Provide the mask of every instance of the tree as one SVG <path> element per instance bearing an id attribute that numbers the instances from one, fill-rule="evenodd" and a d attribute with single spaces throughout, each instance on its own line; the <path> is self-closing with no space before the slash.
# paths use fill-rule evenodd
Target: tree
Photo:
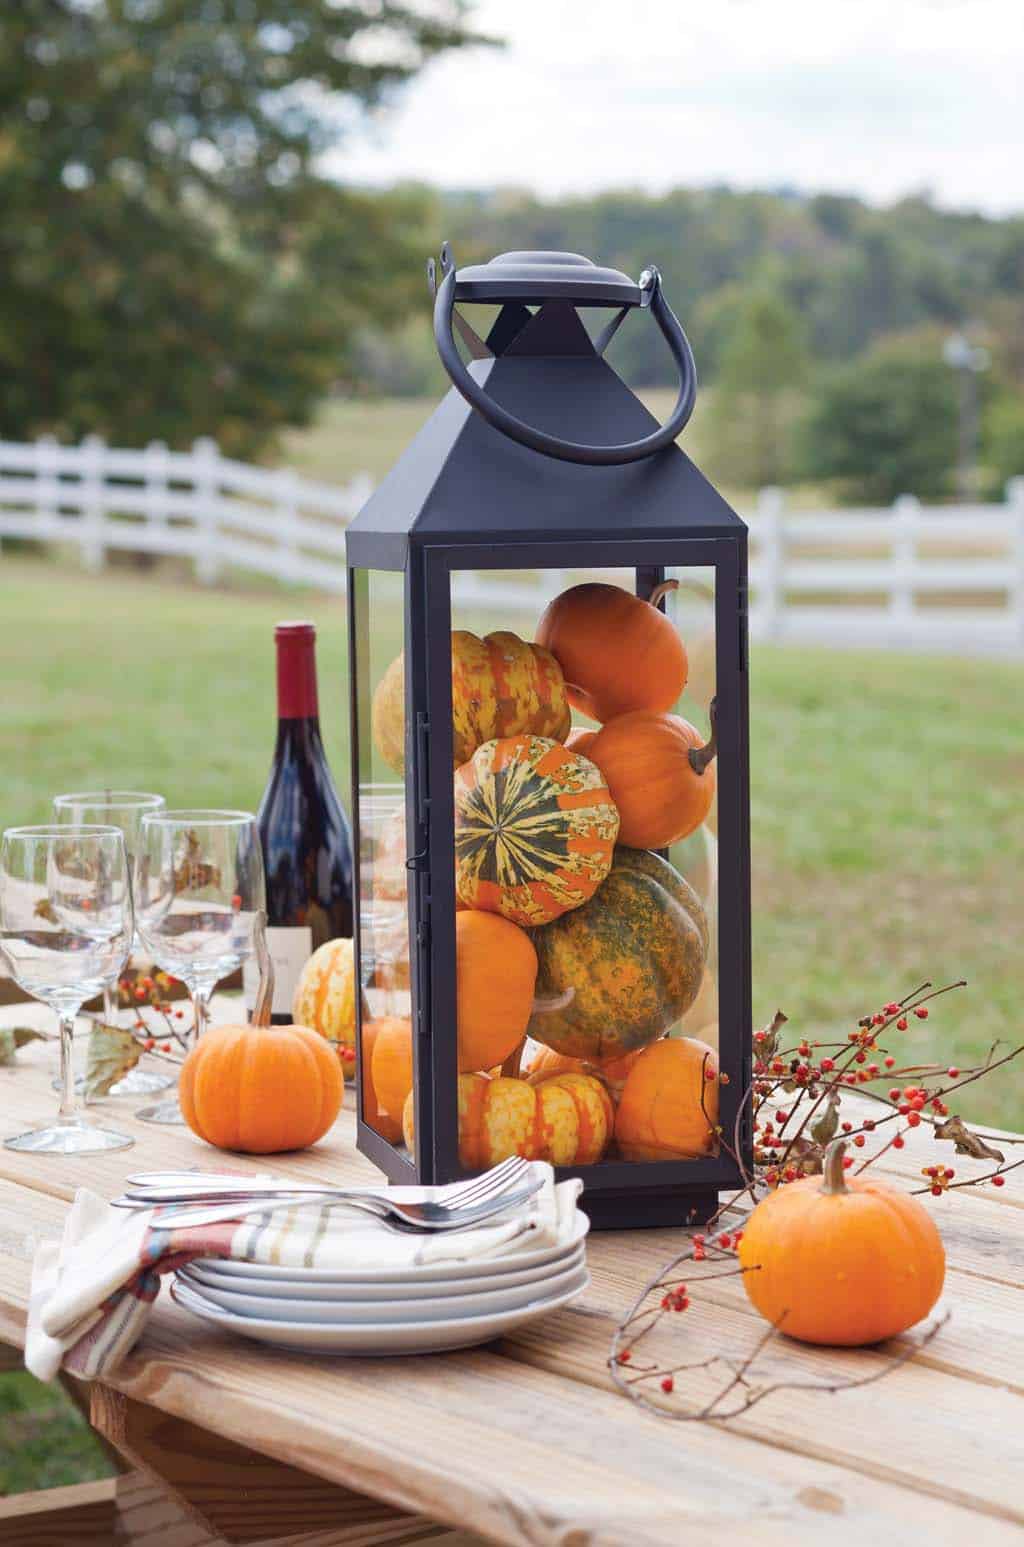
<path id="1" fill-rule="evenodd" d="M 880 343 L 842 369 L 825 374 L 815 394 L 803 429 L 805 470 L 810 478 L 841 481 L 846 497 L 881 503 L 891 502 L 898 494 L 940 495 L 946 492 L 957 452 L 957 401 L 953 373 L 932 345 L 911 338 Z"/>
<path id="2" fill-rule="evenodd" d="M 721 349 L 719 367 L 704 430 L 707 463 L 721 479 L 734 485 L 761 485 L 781 482 L 789 475 L 796 391 L 802 382 L 807 361 L 802 320 L 778 289 L 763 283 L 739 295 L 733 304 L 733 321 Z"/>
<path id="3" fill-rule="evenodd" d="M 993 395 L 983 417 L 982 436 L 983 460 L 989 472 L 994 498 L 1001 498 L 1007 482 L 1012 478 L 1024 476 L 1024 392 L 1006 388 Z"/>
<path id="4" fill-rule="evenodd" d="M 431 205 L 425 190 L 405 190 L 385 198 L 344 191 L 321 175 L 320 159 L 355 113 L 383 101 L 433 56 L 473 40 L 464 27 L 465 0 L 336 4 L 331 0 L 67 0 L 8 0 L 0 14 L 0 422 L 7 436 L 94 431 L 131 443 L 156 435 L 181 445 L 200 433 L 214 433 L 233 451 L 251 451 L 284 423 L 301 422 L 331 382 L 345 377 L 356 329 L 368 321 L 401 319 L 422 287 L 423 234 Z"/>

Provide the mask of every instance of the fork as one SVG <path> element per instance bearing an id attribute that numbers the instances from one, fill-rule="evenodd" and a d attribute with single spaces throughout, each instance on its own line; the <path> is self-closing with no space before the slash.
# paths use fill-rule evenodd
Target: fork
<path id="1" fill-rule="evenodd" d="M 127 1177 L 125 1191 L 112 1203 L 124 1207 L 153 1206 L 163 1204 L 217 1202 L 234 1199 L 285 1196 L 315 1195 L 320 1198 L 329 1195 L 348 1201 L 387 1206 L 396 1201 L 405 1202 L 404 1192 L 414 1190 L 402 1186 L 384 1191 L 373 1187 L 342 1189 L 312 1182 L 263 1181 L 235 1173 L 168 1170 L 134 1175 Z M 452 1207 L 482 1199 L 497 1191 L 511 1187 L 528 1171 L 530 1162 L 518 1157 L 511 1158 L 479 1176 L 438 1190 L 444 1194 L 437 1202 Z"/>
<path id="2" fill-rule="evenodd" d="M 485 1201 L 454 1208 L 432 1203 L 404 1204 L 391 1203 L 381 1208 L 362 1209 L 362 1200 L 350 1200 L 335 1194 L 272 1195 L 270 1199 L 250 1200 L 232 1204 L 227 1202 L 200 1207 L 169 1205 L 156 1223 L 160 1227 L 180 1229 L 245 1219 L 285 1207 L 317 1205 L 330 1207 L 339 1203 L 351 1203 L 389 1227 L 420 1232 L 460 1230 L 502 1213 L 525 1202 L 543 1187 L 543 1178 L 538 1178 L 516 1191 L 503 1190 Z"/>
<path id="3" fill-rule="evenodd" d="M 532 1196 L 543 1184 L 543 1177 L 514 1192 L 511 1188 L 528 1172 L 529 1163 L 514 1157 L 492 1171 L 448 1190 L 443 1201 L 406 1202 L 368 1189 L 332 1189 L 311 1185 L 291 1187 L 256 1187 L 240 1178 L 237 1185 L 214 1188 L 195 1181 L 185 1190 L 149 1183 L 112 1200 L 115 1206 L 138 1209 L 167 1206 L 169 1224 L 192 1225 L 264 1212 L 270 1207 L 309 1203 L 350 1203 L 382 1218 L 391 1216 L 420 1229 L 448 1229 L 505 1209 Z M 129 1182 L 144 1183 L 145 1178 L 131 1178 Z"/>

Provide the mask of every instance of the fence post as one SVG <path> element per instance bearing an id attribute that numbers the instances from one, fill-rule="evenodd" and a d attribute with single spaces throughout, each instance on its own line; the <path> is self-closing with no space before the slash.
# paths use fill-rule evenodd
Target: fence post
<path id="1" fill-rule="evenodd" d="M 920 504 L 916 496 L 904 494 L 897 497 L 892 508 L 891 572 L 889 614 L 894 634 L 902 641 L 912 638 L 914 621 L 914 576 Z"/>
<path id="2" fill-rule="evenodd" d="M 216 441 L 208 437 L 201 437 L 192 443 L 192 474 L 196 537 L 195 570 L 197 579 L 203 584 L 215 584 L 220 575 L 220 559 L 217 546 L 219 485 L 217 466 L 220 454 Z"/>
<path id="3" fill-rule="evenodd" d="M 168 506 L 167 502 L 170 461 L 167 444 L 159 440 L 149 442 L 145 448 L 145 484 L 144 523 L 147 530 L 167 528 Z M 157 539 L 150 552 L 156 553 L 159 549 L 159 543 Z"/>
<path id="4" fill-rule="evenodd" d="M 783 491 L 773 485 L 759 489 L 754 530 L 758 545 L 756 572 L 756 618 L 759 634 L 765 639 L 770 640 L 779 637 L 783 596 L 783 544 L 782 517 L 784 500 Z"/>
<path id="5" fill-rule="evenodd" d="M 1019 647 L 1024 648 L 1024 476 L 1017 476 L 1008 481 L 1006 488 L 1007 502 L 1015 518 L 1014 534 L 1012 539 L 1014 565 L 1009 594 L 1010 603 L 1014 610 Z"/>
<path id="6" fill-rule="evenodd" d="M 106 448 L 103 438 L 97 435 L 87 435 L 79 447 L 81 545 L 82 561 L 85 568 L 94 573 L 101 571 L 105 565 L 105 541 L 104 463 Z"/>
<path id="7" fill-rule="evenodd" d="M 32 493 L 41 524 L 45 529 L 50 517 L 54 528 L 59 524 L 59 488 L 58 483 L 59 449 L 57 439 L 51 435 L 44 435 L 37 438 L 34 445 L 36 465 L 35 469 L 36 477 Z M 44 535 L 44 540 L 57 540 L 57 532 Z"/>

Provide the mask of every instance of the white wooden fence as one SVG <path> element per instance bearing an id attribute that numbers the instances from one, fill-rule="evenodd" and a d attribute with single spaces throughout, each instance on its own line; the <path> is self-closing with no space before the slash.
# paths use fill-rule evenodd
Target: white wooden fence
<path id="1" fill-rule="evenodd" d="M 372 491 L 372 481 L 363 474 L 345 488 L 313 482 L 288 469 L 266 469 L 222 457 L 214 440 L 198 439 L 190 452 L 176 452 L 157 442 L 139 450 L 114 449 L 93 436 L 73 447 L 45 437 L 32 444 L 0 442 L 0 539 L 18 537 L 79 546 L 86 567 L 99 570 L 112 549 L 190 558 L 202 582 L 213 583 L 227 565 L 263 573 L 278 579 L 336 590 L 344 590 L 344 529 Z"/>
<path id="2" fill-rule="evenodd" d="M 923 507 L 913 496 L 903 496 L 889 509 L 805 511 L 788 507 L 783 491 L 766 488 L 746 516 L 751 526 L 751 626 L 753 637 L 794 642 L 1024 655 L 1024 477 L 1010 481 L 1004 504 Z M 213 441 L 197 440 L 191 452 L 173 452 L 159 442 L 140 450 L 115 450 L 94 437 L 70 447 L 44 437 L 32 444 L 0 442 L 0 540 L 14 537 L 77 545 L 87 567 L 101 568 L 110 549 L 188 557 L 202 582 L 211 583 L 229 566 L 331 591 L 344 591 L 344 528 L 372 491 L 371 479 L 362 475 L 344 488 L 313 482 L 288 469 L 264 469 L 222 457 Z M 537 612 L 539 587 L 528 579 L 504 578 L 494 571 L 464 575 L 457 591 L 461 605 Z"/>

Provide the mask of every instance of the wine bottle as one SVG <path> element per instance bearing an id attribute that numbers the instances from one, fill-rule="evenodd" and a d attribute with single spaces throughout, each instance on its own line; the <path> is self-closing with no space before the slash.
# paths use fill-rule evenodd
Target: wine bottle
<path id="1" fill-rule="evenodd" d="M 289 1022 L 296 981 L 311 952 L 329 939 L 353 934 L 352 851 L 350 828 L 328 767 L 319 726 L 314 624 L 306 622 L 289 622 L 276 625 L 278 727 L 271 771 L 257 815 L 266 871 L 267 941 L 276 974 L 271 1016 L 275 1023 Z M 246 1006 L 251 1012 L 259 979 L 254 960 L 248 962 L 243 976 Z"/>

